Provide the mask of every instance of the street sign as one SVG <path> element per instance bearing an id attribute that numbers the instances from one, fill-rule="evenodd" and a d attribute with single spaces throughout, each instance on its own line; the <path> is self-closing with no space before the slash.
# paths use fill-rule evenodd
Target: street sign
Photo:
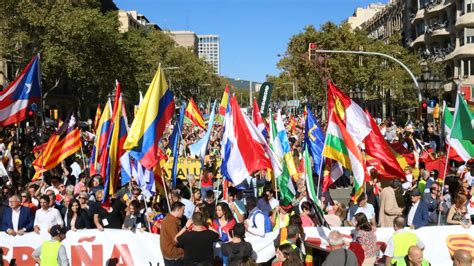
<path id="1" fill-rule="evenodd" d="M 287 107 L 299 107 L 300 105 L 300 100 L 289 100 L 287 103 Z"/>

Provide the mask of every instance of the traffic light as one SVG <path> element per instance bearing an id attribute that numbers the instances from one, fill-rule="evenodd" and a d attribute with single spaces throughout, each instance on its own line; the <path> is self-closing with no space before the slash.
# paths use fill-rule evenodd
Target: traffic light
<path id="1" fill-rule="evenodd" d="M 316 51 L 317 47 L 316 43 L 309 43 L 308 50 L 308 54 L 310 62 L 311 61 L 315 61 L 316 59 Z"/>
<path id="2" fill-rule="evenodd" d="M 429 105 L 425 102 L 422 102 L 422 108 L 424 111 L 427 107 Z"/>

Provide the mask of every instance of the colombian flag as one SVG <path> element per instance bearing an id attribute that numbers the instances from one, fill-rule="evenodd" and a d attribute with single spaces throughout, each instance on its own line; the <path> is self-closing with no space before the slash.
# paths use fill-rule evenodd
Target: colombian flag
<path id="1" fill-rule="evenodd" d="M 225 116 L 227 106 L 229 99 L 229 87 L 227 84 L 226 87 L 224 91 L 223 95 L 219 108 L 219 115 L 224 116 Z"/>
<path id="2" fill-rule="evenodd" d="M 112 109 L 110 99 L 105 106 L 103 113 L 100 118 L 96 131 L 96 137 L 92 153 L 90 167 L 90 177 L 101 172 L 105 174 L 105 171 L 101 171 L 103 168 L 103 164 L 99 166 L 100 159 L 106 150 L 107 146 L 107 141 L 109 136 L 110 130 L 110 125 L 112 121 Z"/>
<path id="3" fill-rule="evenodd" d="M 130 150 L 130 155 L 141 163 L 145 167 L 149 169 L 153 168 L 159 161 L 158 152 L 158 143 L 164 132 L 166 125 L 172 117 L 174 112 L 175 106 L 172 92 L 168 89 L 168 85 L 165 79 L 163 71 L 159 67 L 138 110 L 128 135 L 123 146 L 125 150 Z"/>
<path id="4" fill-rule="evenodd" d="M 196 104 L 193 99 L 191 97 L 185 111 L 185 116 L 189 118 L 193 123 L 203 129 L 205 129 L 205 125 L 203 117 Z"/>
<path id="5" fill-rule="evenodd" d="M 116 94 L 114 103 L 113 116 L 109 138 L 108 141 L 108 156 L 106 170 L 105 174 L 106 186 L 105 184 L 106 195 L 112 195 L 114 191 L 118 184 L 118 176 L 120 168 L 120 158 L 125 152 L 123 148 L 124 143 L 127 136 L 128 128 L 126 115 L 125 110 L 125 106 L 122 95 L 120 91 L 120 84 L 116 80 Z"/>

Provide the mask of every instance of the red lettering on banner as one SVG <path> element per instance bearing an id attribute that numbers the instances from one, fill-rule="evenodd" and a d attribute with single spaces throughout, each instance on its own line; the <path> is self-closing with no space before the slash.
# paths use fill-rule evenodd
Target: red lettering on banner
<path id="1" fill-rule="evenodd" d="M 72 247 L 71 245 L 71 265 L 74 266 L 78 266 L 87 265 L 85 266 L 94 265 L 103 265 L 103 245 L 92 245 L 92 256 L 89 256 L 88 252 L 85 250 L 83 246 L 77 246 L 73 245 Z"/>
<path id="2" fill-rule="evenodd" d="M 34 266 L 36 263 L 32 256 L 32 254 L 34 250 L 32 247 L 14 247 L 13 250 L 13 254 L 12 258 L 16 259 L 16 264 L 19 265 L 24 265 L 28 266 L 30 265 Z"/>
<path id="3" fill-rule="evenodd" d="M 8 254 L 9 249 L 5 247 L 0 247 L 2 250 L 3 257 L 6 257 L 6 254 Z M 9 265 L 9 262 L 7 260 L 3 259 L 3 265 Z"/>
<path id="4" fill-rule="evenodd" d="M 127 266 L 134 265 L 134 263 L 129 249 L 127 244 L 121 244 L 119 245 L 114 245 L 111 256 L 110 255 L 110 260 L 114 260 L 119 263 L 117 264 L 115 265 L 120 266 Z M 123 262 L 121 263 L 120 264 L 119 262 Z"/>

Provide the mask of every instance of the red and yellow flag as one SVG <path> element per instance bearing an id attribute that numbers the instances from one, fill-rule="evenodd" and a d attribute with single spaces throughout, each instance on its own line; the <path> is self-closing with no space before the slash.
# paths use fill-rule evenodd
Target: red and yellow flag
<path id="1" fill-rule="evenodd" d="M 228 104 L 229 98 L 229 87 L 230 86 L 226 85 L 222 98 L 219 108 L 219 115 L 224 116 L 225 116 L 226 110 Z"/>
<path id="2" fill-rule="evenodd" d="M 46 144 L 41 154 L 37 157 L 33 163 L 36 172 L 32 180 L 35 180 L 42 176 L 43 173 L 55 167 L 63 160 L 77 152 L 81 147 L 80 129 L 77 127 L 75 114 L 71 114 L 69 118 L 63 124 L 59 130 L 52 134 L 52 135 Z"/>
<path id="3" fill-rule="evenodd" d="M 202 128 L 203 129 L 205 129 L 205 125 L 203 117 L 196 104 L 193 99 L 194 98 L 190 98 L 189 102 L 185 110 L 185 116 L 189 118 L 195 125 Z"/>
<path id="4" fill-rule="evenodd" d="M 99 123 L 101 116 L 101 110 L 100 103 L 99 103 L 97 108 L 95 117 L 94 122 L 93 134 L 94 133 L 95 133 L 99 124 Z"/>

